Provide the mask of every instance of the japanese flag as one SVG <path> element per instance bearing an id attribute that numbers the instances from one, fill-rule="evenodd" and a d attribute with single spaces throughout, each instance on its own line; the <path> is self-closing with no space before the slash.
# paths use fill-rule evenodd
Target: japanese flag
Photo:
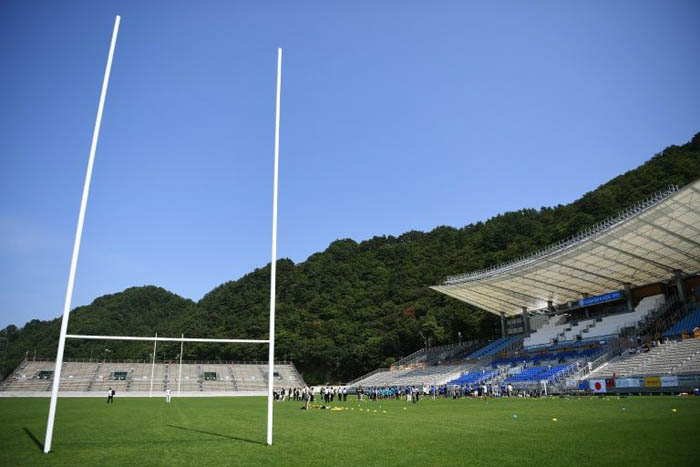
<path id="1" fill-rule="evenodd" d="M 595 380 L 590 380 L 589 382 L 591 391 L 595 393 L 602 393 L 606 392 L 606 381 L 603 379 L 597 379 Z"/>

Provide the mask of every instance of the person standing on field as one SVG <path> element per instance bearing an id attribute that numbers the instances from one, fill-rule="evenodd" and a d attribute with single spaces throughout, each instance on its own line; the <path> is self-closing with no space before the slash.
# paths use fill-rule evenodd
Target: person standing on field
<path id="1" fill-rule="evenodd" d="M 171 401 L 171 392 L 170 388 L 167 388 L 166 391 L 166 403 L 170 403 Z"/>
<path id="2" fill-rule="evenodd" d="M 112 403 L 113 403 L 113 394 L 111 386 L 108 390 L 107 395 L 107 404 Z"/>

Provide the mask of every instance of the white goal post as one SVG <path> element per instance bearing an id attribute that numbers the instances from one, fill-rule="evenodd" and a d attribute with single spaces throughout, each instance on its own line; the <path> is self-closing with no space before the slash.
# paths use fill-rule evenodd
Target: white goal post
<path id="1" fill-rule="evenodd" d="M 171 337 L 148 337 L 88 335 L 68 334 L 67 330 L 81 240 L 90 185 L 104 106 L 121 17 L 116 15 L 99 102 L 83 189 L 66 291 L 53 379 L 51 397 L 43 451 L 48 454 L 51 449 L 57 403 L 66 339 L 118 340 L 141 341 L 151 341 L 155 344 L 159 341 L 177 342 L 222 343 L 269 344 L 267 424 L 267 444 L 272 445 L 273 421 L 274 351 L 275 319 L 276 264 L 277 228 L 278 174 L 281 83 L 282 48 L 278 48 L 274 153 L 271 266 L 269 339 L 226 339 Z M 179 358 L 182 360 L 182 350 Z"/>

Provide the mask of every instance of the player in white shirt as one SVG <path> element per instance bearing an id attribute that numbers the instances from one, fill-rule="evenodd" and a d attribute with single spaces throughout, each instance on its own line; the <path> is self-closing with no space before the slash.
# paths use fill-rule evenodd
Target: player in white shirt
<path id="1" fill-rule="evenodd" d="M 167 390 L 166 388 L 166 395 L 165 400 L 166 398 L 166 403 L 170 403 L 171 399 L 171 391 L 169 387 Z"/>

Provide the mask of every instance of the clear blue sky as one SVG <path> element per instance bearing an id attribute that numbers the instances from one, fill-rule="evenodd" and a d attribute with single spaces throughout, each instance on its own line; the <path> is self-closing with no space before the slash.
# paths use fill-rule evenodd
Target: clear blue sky
<path id="1" fill-rule="evenodd" d="M 700 1 L 489 2 L 445 1 L 346 2 L 116 1 L 89 2 L 12 0 L 0 2 L 0 327 L 60 316 L 81 192 L 114 15 L 123 15 L 97 154 L 73 304 L 77 306 L 133 285 L 155 284 L 197 301 L 207 290 L 269 263 L 276 47 L 284 47 L 279 220 L 279 255 L 300 262 L 338 238 L 364 239 L 445 225 L 462 226 L 510 210 L 569 202 L 617 175 L 638 165 L 668 145 L 685 143 L 700 127 Z"/>

